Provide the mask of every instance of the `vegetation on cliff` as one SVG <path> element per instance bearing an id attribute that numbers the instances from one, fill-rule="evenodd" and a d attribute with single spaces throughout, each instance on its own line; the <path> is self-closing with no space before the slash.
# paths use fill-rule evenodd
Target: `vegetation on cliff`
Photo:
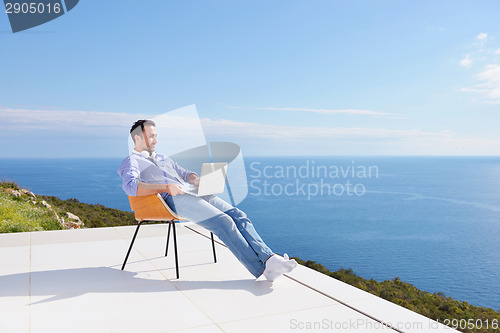
<path id="1" fill-rule="evenodd" d="M 97 227 L 108 227 L 124 225 L 131 225 L 137 223 L 132 212 L 127 212 L 116 209 L 106 207 L 99 204 L 91 204 L 81 203 L 76 199 L 72 199 L 62 200 L 54 196 L 36 195 L 29 191 L 21 188 L 14 182 L 8 181 L 4 181 L 0 183 L 0 233 L 13 232 L 20 232 L 62 229 L 77 225 L 78 228 L 80 223 L 84 227 L 90 228 Z"/>
<path id="2" fill-rule="evenodd" d="M 0 233 L 51 230 L 57 230 L 62 228 L 54 213 L 50 211 L 41 204 L 34 203 L 34 198 L 27 194 L 21 192 L 17 184 L 10 182 L 0 182 Z"/>
<path id="3" fill-rule="evenodd" d="M 136 225 L 137 221 L 135 220 L 134 213 L 130 211 L 128 212 L 122 211 L 117 209 L 109 208 L 99 204 L 88 204 L 79 202 L 77 199 L 72 199 L 62 200 L 54 196 L 45 196 L 40 196 L 40 197 L 54 207 L 56 210 L 70 212 L 76 215 L 84 222 L 85 226 L 89 228 L 102 227 L 108 227 L 128 225 Z"/>

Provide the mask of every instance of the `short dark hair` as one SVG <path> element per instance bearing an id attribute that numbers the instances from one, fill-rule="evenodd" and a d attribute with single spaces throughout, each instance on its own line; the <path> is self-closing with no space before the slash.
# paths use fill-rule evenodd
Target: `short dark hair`
<path id="1" fill-rule="evenodd" d="M 135 142 L 134 137 L 136 135 L 138 135 L 144 131 L 144 126 L 156 126 L 156 124 L 151 120 L 146 120 L 142 119 L 144 120 L 137 120 L 132 126 L 130 130 L 130 134 L 134 142 Z"/>

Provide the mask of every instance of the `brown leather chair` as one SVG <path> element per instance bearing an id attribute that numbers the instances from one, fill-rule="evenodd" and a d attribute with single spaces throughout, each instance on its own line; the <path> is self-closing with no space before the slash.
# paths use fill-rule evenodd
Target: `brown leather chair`
<path id="1" fill-rule="evenodd" d="M 155 195 L 139 196 L 128 196 L 131 208 L 131 210 L 135 212 L 135 217 L 138 222 L 138 224 L 133 237 L 126 256 L 121 269 L 124 270 L 126 264 L 140 227 L 142 223 L 155 222 L 165 222 L 169 223 L 169 228 L 168 228 L 165 254 L 167 257 L 171 227 L 173 229 L 174 251 L 175 255 L 176 273 L 177 278 L 179 278 L 179 273 L 177 247 L 175 223 L 177 221 L 187 220 L 173 212 L 170 208 L 159 194 Z M 213 233 L 211 233 L 211 237 L 214 260 L 217 263 Z"/>

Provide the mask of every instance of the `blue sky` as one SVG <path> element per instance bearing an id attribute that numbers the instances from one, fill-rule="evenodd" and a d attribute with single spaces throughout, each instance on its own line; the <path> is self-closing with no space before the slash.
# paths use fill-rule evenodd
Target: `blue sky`
<path id="1" fill-rule="evenodd" d="M 498 21 L 500 3 L 495 1 L 174 1 L 82 0 L 73 10 L 57 19 L 24 32 L 12 34 L 6 13 L 0 13 L 0 116 L 2 157 L 118 157 L 127 154 L 127 135 L 131 122 L 138 117 L 151 117 L 195 103 L 207 141 L 230 141 L 240 145 L 245 155 L 500 155 L 500 25 Z"/>

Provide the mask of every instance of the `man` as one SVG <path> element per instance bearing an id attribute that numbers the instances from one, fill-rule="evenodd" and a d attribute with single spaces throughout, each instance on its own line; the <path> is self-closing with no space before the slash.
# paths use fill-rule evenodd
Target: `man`
<path id="1" fill-rule="evenodd" d="M 237 258 L 256 279 L 263 274 L 270 282 L 295 268 L 297 264 L 295 260 L 290 260 L 286 254 L 282 257 L 273 253 L 260 237 L 245 213 L 216 196 L 212 195 L 198 197 L 187 194 L 182 191 L 182 187 L 191 184 L 198 187 L 200 180 L 197 174 L 183 168 L 168 157 L 160 154 L 156 154 L 157 134 L 155 124 L 152 120 L 138 120 L 133 125 L 130 131 L 134 144 L 134 152 L 124 160 L 117 171 L 122 178 L 123 190 L 130 196 L 142 196 L 160 193 L 163 198 L 172 210 L 189 220 L 207 229 L 217 235 Z"/>

